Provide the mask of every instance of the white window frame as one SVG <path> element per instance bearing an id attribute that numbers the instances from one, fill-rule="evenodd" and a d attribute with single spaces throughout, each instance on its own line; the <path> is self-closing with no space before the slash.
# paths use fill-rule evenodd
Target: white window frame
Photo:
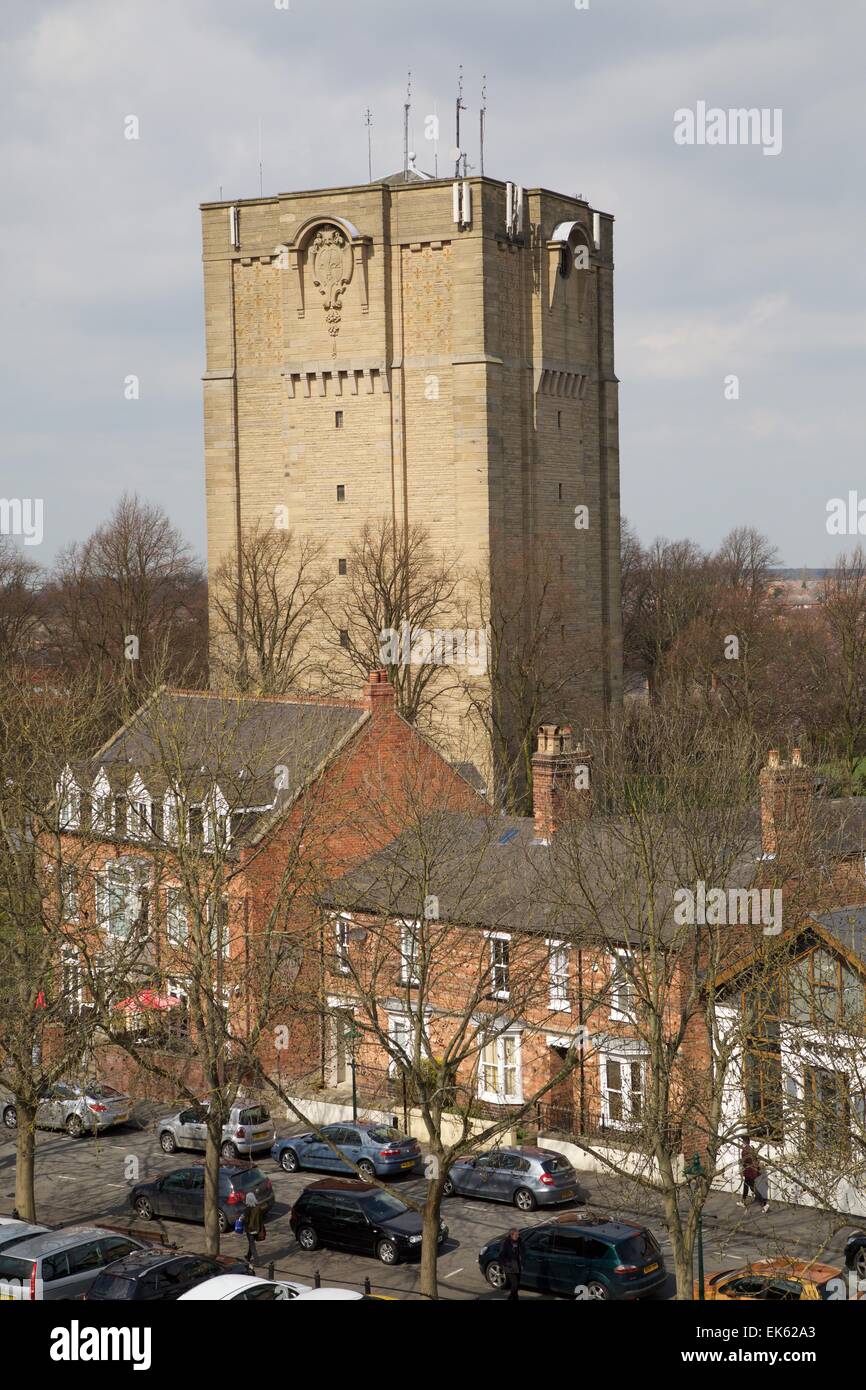
<path id="1" fill-rule="evenodd" d="M 418 958 L 420 942 L 420 922 L 412 919 L 403 919 L 399 921 L 401 966 L 400 971 L 401 982 L 405 985 L 420 985 L 420 980 L 418 969 Z"/>
<path id="2" fill-rule="evenodd" d="M 116 904 L 113 899 L 112 877 L 119 873 L 130 874 L 128 888 L 134 890 L 136 901 L 136 910 L 133 921 L 140 916 L 142 894 L 150 890 L 150 878 L 145 861 L 139 857 L 128 856 L 110 860 L 96 876 L 96 887 L 97 923 L 106 935 L 128 941 L 132 932 L 132 920 L 127 931 L 118 931 L 113 924 L 115 918 Z"/>
<path id="3" fill-rule="evenodd" d="M 211 851 L 216 847 L 224 853 L 231 847 L 231 818 L 228 804 L 218 785 L 214 789 L 212 796 L 208 798 L 203 807 L 203 846 L 206 851 Z M 218 833 L 215 837 L 215 829 Z"/>
<path id="4" fill-rule="evenodd" d="M 490 944 L 490 965 L 491 993 L 495 999 L 507 1001 L 510 997 L 510 978 L 512 966 L 510 951 L 511 934 L 503 932 L 487 932 L 487 938 Z M 508 958 L 505 964 L 496 961 L 498 943 L 506 943 Z M 497 974 L 500 970 L 505 972 L 506 988 L 497 988 Z"/>
<path id="5" fill-rule="evenodd" d="M 335 935 L 335 945 L 336 967 L 339 974 L 346 975 L 351 975 L 351 967 L 349 959 L 349 951 L 350 933 L 353 920 L 350 913 L 339 913 L 332 918 Z"/>
<path id="6" fill-rule="evenodd" d="M 136 776 L 130 789 L 126 817 L 127 838 L 131 840 L 144 841 L 149 839 L 153 832 L 153 808 L 152 799 L 140 777 Z"/>
<path id="7" fill-rule="evenodd" d="M 207 899 L 205 905 L 206 918 L 209 930 L 208 934 L 211 951 L 215 957 L 230 958 L 231 930 L 230 926 L 231 910 L 231 901 L 227 894 L 220 894 L 217 901 L 217 919 L 214 924 L 213 917 L 212 898 Z M 225 903 L 225 919 L 223 939 L 219 941 L 220 921 L 223 905 Z"/>
<path id="8" fill-rule="evenodd" d="M 634 960 L 634 953 L 624 948 L 617 948 L 611 953 L 610 962 L 610 1020 L 631 1023 L 634 1019 L 634 989 L 633 980 L 628 972 L 623 970 L 623 964 Z"/>
<path id="9" fill-rule="evenodd" d="M 167 843 L 178 844 L 180 819 L 179 810 L 179 799 L 177 793 L 168 789 L 163 796 L 163 841 Z"/>
<path id="10" fill-rule="evenodd" d="M 600 1053 L 600 1091 L 602 1103 L 602 1116 L 607 1127 L 629 1129 L 641 1123 L 646 1097 L 647 1065 L 647 1054 L 612 1047 Z M 636 1064 L 640 1067 L 641 1079 L 639 1094 L 641 1098 L 641 1116 L 635 1117 L 632 1113 L 631 1097 L 634 1093 L 632 1087 L 631 1067 Z M 619 1091 L 613 1090 L 608 1086 L 607 1067 L 609 1062 L 618 1063 L 622 1070 L 623 1085 Z M 612 1118 L 610 1108 L 610 1095 L 619 1095 L 622 1099 L 623 1116 L 619 1119 Z"/>
<path id="11" fill-rule="evenodd" d="M 63 922 L 73 925 L 78 924 L 80 919 L 79 886 L 79 878 L 76 866 L 72 864 L 60 864 L 60 884 L 61 914 Z"/>
<path id="12" fill-rule="evenodd" d="M 571 1013 L 571 1006 L 569 995 L 569 979 L 570 943 L 555 939 L 548 939 L 547 944 L 549 955 L 549 1005 L 552 1010 L 559 1013 Z"/>
<path id="13" fill-rule="evenodd" d="M 480 1099 L 497 1104 L 519 1104 L 523 1102 L 522 1074 L 522 1028 L 512 1027 L 493 1033 L 483 1041 L 478 1060 L 478 1094 Z M 515 1049 L 514 1062 L 515 1088 L 513 1092 L 509 1092 L 505 1084 L 506 1070 L 506 1041 L 514 1043 Z M 492 1065 L 496 1067 L 497 1088 L 492 1091 L 486 1087 L 486 1068 Z M 489 1047 L 495 1048 L 496 1058 L 492 1064 L 485 1061 L 485 1053 Z"/>
<path id="14" fill-rule="evenodd" d="M 68 764 L 59 779 L 57 791 L 59 827 L 61 833 L 80 829 L 82 793 Z"/>
<path id="15" fill-rule="evenodd" d="M 165 889 L 165 919 L 166 939 L 169 945 L 176 947 L 184 946 L 188 942 L 190 933 L 189 926 L 189 908 L 183 897 L 183 890 L 179 885 L 171 884 Z M 174 928 L 172 920 L 173 914 L 177 913 L 179 907 L 182 911 L 183 917 L 183 929 L 179 932 Z"/>
<path id="16" fill-rule="evenodd" d="M 64 1001 L 69 1012 L 79 1017 L 84 1010 L 84 999 L 83 976 L 81 962 L 78 952 L 73 947 L 64 947 L 61 956 L 62 988 Z"/>
<path id="17" fill-rule="evenodd" d="M 114 830 L 115 809 L 111 786 L 104 769 L 102 768 L 94 780 L 91 791 L 91 828 L 94 833 L 109 836 L 113 834 Z"/>
<path id="18" fill-rule="evenodd" d="M 401 1048 L 407 1056 L 407 1064 L 411 1065 L 413 1060 L 409 1048 L 400 1040 L 404 1036 L 408 1037 L 411 1044 L 414 1033 L 414 1021 L 409 1013 L 393 1011 L 388 1014 L 388 1037 L 392 1044 Z M 388 1060 L 388 1075 L 393 1077 L 399 1074 L 399 1064 L 396 1058 L 389 1053 Z"/>

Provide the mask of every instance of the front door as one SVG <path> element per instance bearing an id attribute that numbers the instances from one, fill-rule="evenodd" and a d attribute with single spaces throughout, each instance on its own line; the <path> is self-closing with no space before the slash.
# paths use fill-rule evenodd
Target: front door
<path id="1" fill-rule="evenodd" d="M 187 1149 L 205 1149 L 207 1133 L 206 1125 L 207 1108 L 204 1104 L 190 1107 L 180 1114 L 178 1122 L 178 1146 Z"/>
<path id="2" fill-rule="evenodd" d="M 159 1215 L 182 1218 L 187 1216 L 190 1204 L 189 1197 L 189 1169 L 180 1169 L 165 1176 L 161 1182 L 159 1192 Z"/>
<path id="3" fill-rule="evenodd" d="M 367 1251 L 371 1240 L 370 1229 L 366 1218 L 357 1201 L 348 1197 L 336 1196 L 334 1206 L 335 1232 L 334 1240 L 344 1249 L 360 1253 Z"/>
<path id="4" fill-rule="evenodd" d="M 543 1228 L 532 1231 L 521 1240 L 521 1255 L 522 1259 L 520 1278 L 521 1287 L 542 1292 L 551 1291 L 552 1281 L 553 1241 L 553 1231 Z"/>

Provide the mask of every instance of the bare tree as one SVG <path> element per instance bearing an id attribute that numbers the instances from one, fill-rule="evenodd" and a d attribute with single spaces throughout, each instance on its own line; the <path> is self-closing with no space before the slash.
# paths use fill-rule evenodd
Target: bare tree
<path id="1" fill-rule="evenodd" d="M 326 599 L 331 581 L 322 562 L 324 546 L 307 537 L 296 538 L 292 531 L 256 526 L 244 531 L 238 549 L 225 555 L 212 579 L 210 602 L 215 625 L 212 645 L 215 670 L 224 685 L 244 693 L 271 695 L 291 691 L 319 674 L 320 656 L 311 628 Z"/>
<path id="2" fill-rule="evenodd" d="M 41 590 L 43 577 L 42 569 L 10 540 L 0 535 L 0 666 L 7 667 L 14 663 L 27 660 L 32 654 L 34 639 L 39 631 L 42 618 Z"/>
<path id="3" fill-rule="evenodd" d="M 832 704 L 831 728 L 842 758 L 846 785 L 850 793 L 855 787 L 858 764 L 866 751 L 866 556 L 860 546 L 849 556 L 842 556 L 823 586 L 823 614 L 829 641 L 825 679 L 835 694 Z"/>
<path id="4" fill-rule="evenodd" d="M 50 597 L 52 637 L 65 667 L 74 671 L 88 668 L 121 691 L 145 687 L 156 671 L 186 672 L 190 683 L 197 683 L 206 667 L 204 646 L 204 587 L 200 568 L 178 530 L 160 508 L 127 495 L 121 499 L 108 521 L 96 529 L 86 541 L 69 546 L 58 558 Z"/>
<path id="5" fill-rule="evenodd" d="M 456 564 L 434 550 L 427 531 L 421 526 L 402 527 L 385 518 L 366 525 L 348 553 L 344 597 L 339 601 L 335 592 L 330 592 L 323 616 L 326 639 L 332 650 L 330 673 L 339 681 L 341 668 L 333 658 L 341 655 L 345 663 L 344 685 L 354 685 L 372 669 L 384 666 L 395 689 L 397 710 L 409 723 L 429 725 L 446 693 L 457 688 L 453 670 L 431 660 L 424 635 L 453 626 L 460 576 Z M 423 643 L 424 655 L 416 650 Z"/>

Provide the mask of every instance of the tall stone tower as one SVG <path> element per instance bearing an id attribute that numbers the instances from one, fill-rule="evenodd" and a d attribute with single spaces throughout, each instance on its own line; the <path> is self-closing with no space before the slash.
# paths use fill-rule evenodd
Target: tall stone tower
<path id="1" fill-rule="evenodd" d="M 245 528 L 287 513 L 290 529 L 322 541 L 338 587 L 341 565 L 365 521 L 384 516 L 426 528 L 436 549 L 511 586 L 513 574 L 554 576 L 566 595 L 562 621 L 548 641 L 574 657 L 575 678 L 543 717 L 580 726 L 621 696 L 621 641 L 619 607 L 619 490 L 617 382 L 614 372 L 612 217 L 577 199 L 539 189 L 521 190 L 488 177 L 430 180 L 412 172 L 364 185 L 202 205 L 207 360 L 204 387 L 208 544 L 211 573 Z"/>

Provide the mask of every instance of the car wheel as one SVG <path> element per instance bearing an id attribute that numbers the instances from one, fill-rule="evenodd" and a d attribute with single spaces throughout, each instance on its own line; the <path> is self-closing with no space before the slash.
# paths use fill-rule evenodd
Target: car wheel
<path id="1" fill-rule="evenodd" d="M 221 1145 L 221 1156 L 227 1159 L 235 1159 L 239 1157 L 239 1152 L 235 1144 L 231 1141 L 227 1141 Z"/>
<path id="2" fill-rule="evenodd" d="M 854 1257 L 853 1264 L 853 1268 L 859 1280 L 866 1280 L 866 1246 L 861 1246 L 857 1251 Z"/>
<path id="3" fill-rule="evenodd" d="M 518 1188 L 514 1194 L 513 1199 L 513 1204 L 520 1210 L 524 1212 L 531 1212 L 535 1210 L 537 1204 L 535 1196 L 529 1189 L 523 1188 Z"/>
<path id="4" fill-rule="evenodd" d="M 218 1213 L 218 1227 L 221 1234 L 227 1234 L 230 1228 L 230 1223 L 224 1212 L 221 1209 Z"/>
<path id="5" fill-rule="evenodd" d="M 455 1189 L 453 1181 L 450 1176 L 445 1179 L 443 1186 L 443 1197 L 452 1197 L 455 1193 Z"/>
<path id="6" fill-rule="evenodd" d="M 17 1111 L 15 1105 L 8 1105 L 3 1112 L 3 1125 L 11 1130 L 17 1128 Z"/>
<path id="7" fill-rule="evenodd" d="M 368 1182 L 372 1181 L 376 1175 L 374 1165 L 368 1160 L 361 1160 L 357 1166 L 359 1177 Z"/>
<path id="8" fill-rule="evenodd" d="M 66 1123 L 66 1131 L 72 1137 L 77 1138 L 81 1136 L 83 1131 L 83 1125 L 81 1117 L 76 1114 L 68 1116 Z"/>
<path id="9" fill-rule="evenodd" d="M 504 1270 L 500 1263 L 496 1261 L 492 1261 L 486 1267 L 483 1274 L 492 1288 L 499 1290 L 503 1289 L 506 1285 L 506 1278 Z"/>
<path id="10" fill-rule="evenodd" d="M 319 1242 L 317 1234 L 313 1228 L 308 1226 L 301 1226 L 297 1233 L 297 1240 L 301 1247 L 306 1251 L 312 1251 L 318 1248 Z"/>
<path id="11" fill-rule="evenodd" d="M 589 1299 L 596 1300 L 607 1300 L 611 1297 L 609 1291 L 605 1285 L 598 1281 L 591 1281 L 587 1286 L 587 1292 Z"/>
<path id="12" fill-rule="evenodd" d="M 152 1203 L 146 1197 L 140 1197 L 135 1201 L 134 1208 L 137 1214 L 144 1220 L 150 1221 L 154 1219 L 155 1213 Z"/>
<path id="13" fill-rule="evenodd" d="M 298 1157 L 294 1150 L 290 1149 L 284 1149 L 280 1156 L 280 1165 L 284 1171 L 291 1173 L 297 1172 L 300 1168 Z"/>
<path id="14" fill-rule="evenodd" d="M 176 1152 L 178 1146 L 175 1136 L 169 1131 L 164 1131 L 160 1136 L 160 1145 L 162 1150 L 167 1154 L 172 1154 Z"/>
<path id="15" fill-rule="evenodd" d="M 389 1238 L 380 1242 L 377 1248 L 377 1256 L 382 1263 L 388 1265 L 395 1265 L 399 1260 L 399 1255 L 397 1247 L 394 1241 Z"/>

